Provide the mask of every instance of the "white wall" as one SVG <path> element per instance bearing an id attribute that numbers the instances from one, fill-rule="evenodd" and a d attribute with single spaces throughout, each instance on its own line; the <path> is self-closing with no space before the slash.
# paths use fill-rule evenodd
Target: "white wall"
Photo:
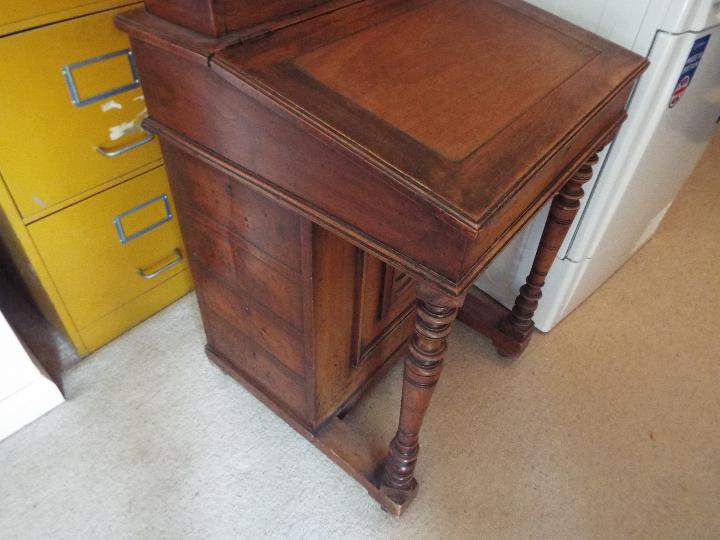
<path id="1" fill-rule="evenodd" d="M 525 0 L 530 3 L 561 17 L 573 23 L 619 44 L 629 49 L 633 49 L 640 27 L 648 10 L 651 0 Z"/>

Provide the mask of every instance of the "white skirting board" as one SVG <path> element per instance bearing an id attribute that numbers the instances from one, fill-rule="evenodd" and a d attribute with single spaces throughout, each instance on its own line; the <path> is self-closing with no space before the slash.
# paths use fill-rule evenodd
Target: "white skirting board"
<path id="1" fill-rule="evenodd" d="M 35 363 L 4 317 L 0 312 L 0 441 L 7 437 L 63 402 L 64 398 L 57 387 Z"/>
<path id="2" fill-rule="evenodd" d="M 0 400 L 0 441 L 9 436 L 62 403 L 64 399 L 61 393 L 54 383 L 39 373 L 38 378 L 14 393 Z"/>

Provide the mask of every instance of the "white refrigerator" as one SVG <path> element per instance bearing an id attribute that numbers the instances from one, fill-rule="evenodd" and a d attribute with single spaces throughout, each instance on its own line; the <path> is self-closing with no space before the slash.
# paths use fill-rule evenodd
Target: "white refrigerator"
<path id="1" fill-rule="evenodd" d="M 639 83 L 629 103 L 629 118 L 613 145 L 603 153 L 594 178 L 588 185 L 583 206 L 550 272 L 534 322 L 539 331 L 549 331 L 618 270 L 655 232 L 679 191 L 699 161 L 720 120 L 720 0 L 529 0 L 534 4 L 649 58 L 651 66 Z M 507 247 L 478 279 L 476 285 L 507 307 L 511 306 L 530 269 L 547 213 L 547 207 Z"/>

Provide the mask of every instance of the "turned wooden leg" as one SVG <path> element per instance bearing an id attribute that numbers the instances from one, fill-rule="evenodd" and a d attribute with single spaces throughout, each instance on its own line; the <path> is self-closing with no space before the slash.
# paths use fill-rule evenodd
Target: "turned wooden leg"
<path id="1" fill-rule="evenodd" d="M 397 432 L 391 443 L 382 473 L 380 489 L 389 497 L 401 505 L 408 503 L 415 493 L 417 485 L 414 475 L 419 449 L 419 432 L 432 395 L 441 373 L 451 327 L 464 300 L 464 295 L 456 297 L 442 292 L 427 284 L 420 283 L 418 287 L 418 304 L 415 330 L 405 359 L 403 384 L 399 424 Z"/>
<path id="2" fill-rule="evenodd" d="M 501 355 L 512 357 L 518 357 L 529 343 L 534 326 L 533 317 L 539 304 L 546 278 L 572 224 L 580 208 L 580 202 L 584 195 L 583 185 L 593 177 L 593 168 L 598 162 L 598 156 L 594 153 L 564 186 L 552 203 L 549 216 L 544 229 L 531 271 L 527 278 L 526 283 L 521 289 L 511 313 L 499 323 L 501 332 L 510 339 L 495 342 Z"/>

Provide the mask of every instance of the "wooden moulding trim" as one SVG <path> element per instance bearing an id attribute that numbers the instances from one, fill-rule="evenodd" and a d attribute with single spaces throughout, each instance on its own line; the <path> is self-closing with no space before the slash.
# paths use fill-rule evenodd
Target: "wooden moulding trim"
<path id="1" fill-rule="evenodd" d="M 398 271 L 394 268 L 385 266 L 383 281 L 383 294 L 380 303 L 378 317 L 385 318 L 392 308 L 393 302 L 405 292 L 413 283 L 411 277 Z M 402 281 L 398 288 L 395 287 L 398 282 L 397 273 L 401 274 Z"/>
<path id="2" fill-rule="evenodd" d="M 417 308 L 414 302 L 411 305 L 391 322 L 370 344 L 363 348 L 359 345 L 353 349 L 355 352 L 352 366 L 356 368 L 360 367 L 372 354 L 383 341 L 389 336 L 412 315 L 414 315 Z"/>
<path id="3" fill-rule="evenodd" d="M 365 0 L 333 0 L 325 2 L 318 1 L 318 3 L 306 9 L 284 15 L 274 19 L 260 23 L 242 30 L 244 37 L 243 41 L 245 42 L 258 36 L 262 36 L 302 22 L 311 19 L 331 13 L 338 10 L 363 1 Z"/>
<path id="4" fill-rule="evenodd" d="M 316 357 L 315 332 L 315 298 L 314 294 L 315 288 L 314 281 L 313 224 L 309 220 L 301 219 L 300 227 L 302 294 L 303 344 L 305 360 L 304 364 L 305 374 L 305 396 L 315 396 L 315 400 L 306 398 L 305 411 L 306 417 L 316 419 L 318 410 L 316 384 L 317 380 Z"/>
<path id="5" fill-rule="evenodd" d="M 353 330 L 351 344 L 351 360 L 350 364 L 353 369 L 357 369 L 363 365 L 382 342 L 404 323 L 409 316 L 415 313 L 416 307 L 416 302 L 412 302 L 404 311 L 399 314 L 377 335 L 364 347 L 361 336 L 362 332 L 362 321 L 367 309 L 363 293 L 366 285 L 367 267 L 368 258 L 363 250 L 356 250 L 355 284 L 354 295 Z M 386 295 L 387 283 L 383 283 L 383 295 Z M 391 270 L 395 268 L 385 265 L 385 271 Z"/>
<path id="6" fill-rule="evenodd" d="M 314 432 L 288 411 L 269 397 L 249 378 L 238 372 L 228 360 L 207 345 L 205 351 L 212 362 L 242 385 L 254 396 L 303 436 L 364 487 L 373 498 L 379 502 L 383 509 L 396 516 L 400 515 L 410 501 L 400 504 L 390 498 L 379 489 L 379 475 L 387 452 L 387 448 L 374 445 L 368 440 L 360 435 L 344 422 L 336 417 L 331 418 L 326 424 Z"/>
<path id="7" fill-rule="evenodd" d="M 355 255 L 355 285 L 353 293 L 353 301 L 354 303 L 351 345 L 351 366 L 356 369 L 359 365 L 362 354 L 362 326 L 363 314 L 366 308 L 363 292 L 366 286 L 367 276 L 368 258 L 366 252 L 360 250 L 356 250 Z"/>
<path id="8" fill-rule="evenodd" d="M 413 277 L 431 281 L 444 291 L 456 296 L 465 291 L 517 230 L 541 208 L 589 156 L 613 139 L 622 124 L 627 117 L 626 111 L 622 111 L 613 123 L 582 152 L 535 200 L 511 226 L 507 228 L 484 254 L 480 256 L 477 263 L 459 280 L 455 282 L 386 245 L 367 236 L 364 232 L 341 220 L 332 217 L 308 202 L 265 179 L 258 176 L 211 150 L 151 118 L 145 120 L 142 125 L 149 131 L 157 134 L 173 145 L 208 164 L 238 179 L 251 188 L 264 194 L 285 207 L 298 212 L 312 221 L 331 230 L 351 243 L 369 252 L 392 266 L 399 267 Z"/>
<path id="9" fill-rule="evenodd" d="M 236 70 L 231 65 L 212 59 L 209 67 L 218 66 L 215 73 L 234 87 L 272 109 L 294 123 L 300 122 L 305 130 L 310 129 L 313 136 L 341 148 L 354 161 L 376 170 L 396 183 L 406 188 L 411 196 L 430 202 L 437 216 L 454 227 L 468 239 L 473 239 L 477 236 L 479 227 L 474 221 L 451 205 L 444 199 L 436 195 L 420 183 L 351 138 L 311 114 L 304 109 L 245 72 Z"/>
<path id="10" fill-rule="evenodd" d="M 313 18 L 328 14 L 363 0 L 335 0 L 317 4 L 307 9 L 248 27 L 230 31 L 218 36 L 201 33 L 151 14 L 141 8 L 122 13 L 115 18 L 115 25 L 132 37 L 182 57 L 197 61 L 201 59 L 207 64 L 213 55 L 232 46 L 256 40 L 268 34 Z"/>
<path id="11" fill-rule="evenodd" d="M 229 34 L 220 38 L 214 38 L 208 37 L 149 14 L 140 7 L 139 9 L 123 13 L 114 18 L 115 27 L 128 34 L 130 38 L 138 40 L 193 62 L 207 64 L 212 54 L 240 41 L 240 36 Z"/>
<path id="12" fill-rule="evenodd" d="M 443 290 L 453 295 L 460 295 L 465 289 L 431 269 L 400 253 L 388 246 L 367 236 L 360 230 L 336 218 L 329 216 L 308 202 L 292 194 L 270 182 L 255 175 L 235 163 L 151 118 L 147 118 L 142 124 L 145 129 L 160 136 L 167 142 L 226 174 L 235 177 L 249 187 L 265 195 L 283 206 L 299 213 L 305 217 L 373 255 L 392 266 L 399 267 L 413 277 L 430 281 Z"/>
<path id="13" fill-rule="evenodd" d="M 644 64 L 642 67 L 628 76 L 622 84 L 611 94 L 603 101 L 596 106 L 592 111 L 585 115 L 572 131 L 567 134 L 562 143 L 557 144 L 548 152 L 516 182 L 508 193 L 492 207 L 479 223 L 480 229 L 490 221 L 495 214 L 501 211 L 508 201 L 512 200 L 519 191 L 537 174 L 563 150 L 569 143 L 601 113 L 602 109 L 612 102 L 619 95 L 628 90 L 628 86 L 632 85 L 641 72 L 648 66 Z M 627 117 L 626 112 L 617 123 L 621 124 Z"/>
<path id="14" fill-rule="evenodd" d="M 248 73 L 238 69 L 234 65 L 224 62 L 219 58 L 212 58 L 209 64 L 210 68 L 217 65 L 216 73 L 227 82 L 242 91 L 284 113 L 285 117 L 295 122 L 301 122 L 326 139 L 338 144 L 357 160 L 376 168 L 383 174 L 414 193 L 429 201 L 439 210 L 438 214 L 469 237 L 475 239 L 487 221 L 504 206 L 506 202 L 566 146 L 567 140 L 572 138 L 593 121 L 597 116 L 613 99 L 624 91 L 647 67 L 647 63 L 641 64 L 636 70 L 632 71 L 618 87 L 593 109 L 581 118 L 567 137 L 557 144 L 537 163 L 518 179 L 509 193 L 492 208 L 480 221 L 476 221 L 468 215 L 449 204 L 446 200 L 425 187 L 422 183 L 398 169 L 356 141 L 348 137 Z"/>

